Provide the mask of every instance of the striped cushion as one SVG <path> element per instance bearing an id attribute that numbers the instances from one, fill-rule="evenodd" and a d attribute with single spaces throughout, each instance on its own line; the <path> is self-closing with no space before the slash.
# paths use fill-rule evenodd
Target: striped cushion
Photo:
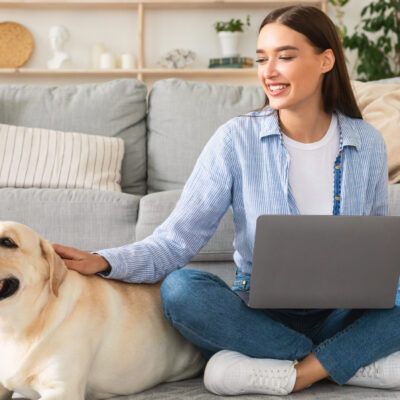
<path id="1" fill-rule="evenodd" d="M 121 191 L 121 168 L 124 151 L 124 141 L 119 138 L 67 132 L 0 124 L 0 187 L 33 188 L 67 188 L 90 189 L 110 191 Z"/>

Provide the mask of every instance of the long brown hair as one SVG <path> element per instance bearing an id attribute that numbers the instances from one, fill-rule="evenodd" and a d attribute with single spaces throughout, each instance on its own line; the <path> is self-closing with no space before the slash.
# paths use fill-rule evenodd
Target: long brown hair
<path id="1" fill-rule="evenodd" d="M 264 26 L 270 23 L 278 23 L 286 26 L 306 36 L 313 46 L 321 53 L 327 49 L 332 49 L 335 57 L 335 63 L 332 69 L 324 74 L 322 89 L 322 94 L 324 111 L 328 113 L 339 111 L 349 117 L 363 119 L 358 106 L 351 86 L 348 72 L 346 66 L 345 59 L 341 43 L 334 24 L 326 14 L 318 8 L 311 6 L 289 6 L 274 10 L 268 14 L 262 22 L 259 30 L 259 34 Z M 260 110 L 264 109 L 269 103 L 267 95 L 264 105 Z"/>

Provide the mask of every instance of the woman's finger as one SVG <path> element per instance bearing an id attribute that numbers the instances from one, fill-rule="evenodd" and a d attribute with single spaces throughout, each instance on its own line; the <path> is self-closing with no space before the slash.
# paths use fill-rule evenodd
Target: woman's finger
<path id="1" fill-rule="evenodd" d="M 79 260 L 83 258 L 83 254 L 81 253 L 86 253 L 78 249 L 72 247 L 60 245 L 61 244 L 52 244 L 53 247 L 56 252 L 61 258 L 75 260 Z"/>

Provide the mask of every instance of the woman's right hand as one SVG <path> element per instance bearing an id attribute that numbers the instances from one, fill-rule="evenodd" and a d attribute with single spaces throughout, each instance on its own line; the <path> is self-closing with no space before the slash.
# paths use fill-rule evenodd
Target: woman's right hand
<path id="1" fill-rule="evenodd" d="M 90 275 L 107 270 L 110 266 L 107 260 L 98 254 L 94 254 L 81 250 L 71 247 L 58 244 L 51 244 L 56 252 L 62 259 L 66 265 L 68 269 L 74 270 L 82 274 L 86 275 Z"/>

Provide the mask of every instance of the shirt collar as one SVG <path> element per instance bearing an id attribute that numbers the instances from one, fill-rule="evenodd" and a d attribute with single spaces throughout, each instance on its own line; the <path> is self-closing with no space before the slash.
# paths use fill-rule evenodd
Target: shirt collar
<path id="1" fill-rule="evenodd" d="M 357 150 L 361 150 L 361 138 L 354 120 L 338 111 L 336 112 L 338 119 L 338 124 L 342 137 L 342 146 L 354 146 Z M 263 120 L 262 128 L 260 132 L 260 139 L 267 136 L 278 135 L 282 138 L 282 134 L 280 130 L 279 123 L 278 115 L 277 111 L 270 108 L 271 107 L 266 107 L 265 111 L 262 111 L 267 113 L 265 118 Z"/>

